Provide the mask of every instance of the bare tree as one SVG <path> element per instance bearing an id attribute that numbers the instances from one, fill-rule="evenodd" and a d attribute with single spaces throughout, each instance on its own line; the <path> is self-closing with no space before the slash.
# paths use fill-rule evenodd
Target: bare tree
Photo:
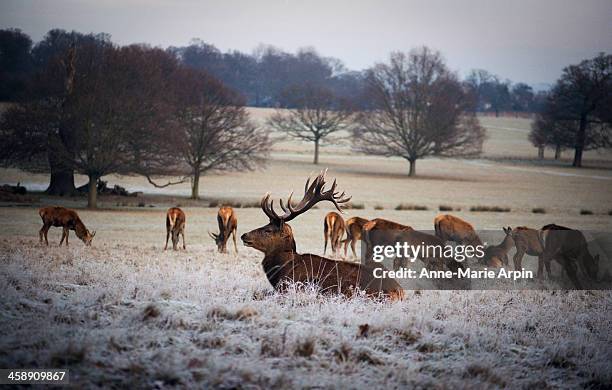
<path id="1" fill-rule="evenodd" d="M 415 175 L 415 165 L 417 159 L 432 155 L 443 156 L 459 156 L 474 155 L 481 152 L 485 131 L 479 124 L 472 106 L 474 99 L 466 99 L 466 94 L 456 76 L 448 70 L 439 52 L 433 51 L 425 46 L 411 51 L 409 54 L 393 53 L 388 64 L 378 64 L 368 72 L 369 95 L 376 108 L 359 114 L 353 132 L 353 144 L 355 150 L 369 154 L 385 156 L 398 156 L 406 159 L 410 164 L 409 176 Z"/>
<path id="2" fill-rule="evenodd" d="M 579 64 L 566 67 L 553 89 L 544 108 L 556 124 L 563 123 L 564 127 L 574 128 L 574 140 L 571 146 L 575 149 L 573 166 L 578 167 L 582 166 L 582 160 L 583 152 L 588 149 L 604 148 L 612 146 L 610 106 L 612 91 L 612 56 L 602 53 L 595 58 L 583 61 Z"/>
<path id="3" fill-rule="evenodd" d="M 67 73 L 66 77 L 52 78 L 66 90 L 61 93 L 47 93 L 44 89 L 27 101 L 12 107 L 2 121 L 2 131 L 15 149 L 12 153 L 2 153 L 3 161 L 11 160 L 18 166 L 28 168 L 26 161 L 29 153 L 31 162 L 39 167 L 43 160 L 38 156 L 47 155 L 52 172 L 59 167 L 87 175 L 89 179 L 88 194 L 88 207 L 95 208 L 97 204 L 97 182 L 102 176 L 114 173 L 127 174 L 169 174 L 174 172 L 175 166 L 167 151 L 171 150 L 172 138 L 163 138 L 163 133 L 172 129 L 172 95 L 168 94 L 170 77 L 178 67 L 176 59 L 162 50 L 138 46 L 118 48 L 109 43 L 104 45 L 89 43 L 71 49 L 63 58 L 70 60 L 50 64 L 50 72 Z"/>
<path id="4" fill-rule="evenodd" d="M 318 164 L 320 143 L 330 139 L 332 134 L 348 128 L 349 124 L 348 120 L 352 114 L 347 103 L 337 99 L 329 89 L 310 85 L 294 86 L 285 91 L 283 95 L 285 105 L 291 107 L 287 110 L 278 110 L 268 121 L 269 126 L 278 131 L 301 140 L 314 143 L 314 164 Z"/>
<path id="5" fill-rule="evenodd" d="M 210 171 L 241 170 L 251 170 L 263 161 L 270 147 L 268 132 L 255 126 L 250 119 L 242 98 L 233 91 L 227 88 L 219 81 L 203 72 L 192 70 L 183 70 L 177 74 L 175 87 L 180 93 L 177 103 L 179 108 L 175 115 L 180 145 L 176 152 L 177 156 L 190 167 L 190 172 L 186 175 L 192 179 L 192 199 L 198 199 L 200 177 Z"/>

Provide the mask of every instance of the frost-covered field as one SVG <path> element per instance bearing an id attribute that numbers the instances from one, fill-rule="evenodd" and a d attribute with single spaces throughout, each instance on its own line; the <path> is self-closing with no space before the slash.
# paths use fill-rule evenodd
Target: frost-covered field
<path id="1" fill-rule="evenodd" d="M 58 248 L 60 229 L 51 230 L 49 247 L 39 245 L 37 235 L 39 224 L 35 209 L 0 209 L 1 234 L 0 239 L 0 367 L 70 367 L 72 384 L 85 387 L 114 385 L 119 387 L 198 386 L 227 388 L 310 387 L 350 388 L 424 387 L 450 388 L 529 387 L 536 388 L 590 386 L 600 389 L 612 385 L 612 294 L 608 292 L 439 292 L 435 291 L 409 292 L 405 301 L 398 303 L 373 302 L 369 300 L 320 297 L 307 290 L 280 295 L 270 294 L 270 288 L 260 266 L 261 254 L 239 244 L 239 256 L 218 254 L 205 232 L 214 226 L 214 209 L 188 209 L 187 251 L 163 251 L 163 210 L 132 212 L 81 212 L 86 224 L 99 230 L 92 247 L 86 247 L 71 234 L 71 247 Z M 313 224 L 326 210 L 312 210 L 314 215 L 293 223 L 299 250 L 321 253 L 321 226 Z M 264 218 L 255 210 L 239 210 L 240 233 L 263 223 Z"/>

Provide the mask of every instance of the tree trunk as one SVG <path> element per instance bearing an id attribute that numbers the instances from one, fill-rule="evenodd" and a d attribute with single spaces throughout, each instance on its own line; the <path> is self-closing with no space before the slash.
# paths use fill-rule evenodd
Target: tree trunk
<path id="1" fill-rule="evenodd" d="M 578 132 L 576 138 L 575 150 L 575 154 L 573 164 L 574 167 L 582 167 L 582 158 L 586 133 L 587 120 L 586 115 L 582 114 L 580 119 L 580 123 Z"/>
<path id="2" fill-rule="evenodd" d="M 412 160 L 409 160 L 409 176 L 411 176 L 411 177 L 416 175 L 416 159 Z"/>
<path id="3" fill-rule="evenodd" d="M 555 152 L 555 157 L 554 155 L 555 160 L 559 160 L 561 156 L 561 145 L 556 145 Z"/>
<path id="4" fill-rule="evenodd" d="M 75 194 L 74 174 L 72 170 L 59 170 L 57 171 L 51 171 L 49 186 L 44 192 L 49 195 L 68 196 Z"/>
<path id="5" fill-rule="evenodd" d="M 191 199 L 199 199 L 199 188 L 200 172 L 199 168 L 194 170 L 194 175 L 192 185 L 192 190 Z"/>
<path id="6" fill-rule="evenodd" d="M 315 165 L 319 163 L 319 139 L 316 139 L 315 142 L 314 158 L 314 162 L 313 162 Z"/>
<path id="7" fill-rule="evenodd" d="M 539 146 L 538 149 L 538 157 L 540 160 L 544 159 L 544 148 L 545 150 L 544 146 Z"/>
<path id="8" fill-rule="evenodd" d="M 76 191 L 74 180 L 74 173 L 73 169 L 67 167 L 61 163 L 61 161 L 50 152 L 48 155 L 48 161 L 51 172 L 49 185 L 45 192 L 50 195 L 69 196 L 73 195 Z"/>
<path id="9" fill-rule="evenodd" d="M 93 209 L 97 208 L 97 185 L 98 179 L 99 178 L 94 175 L 89 175 L 88 192 L 88 202 L 87 207 L 91 209 Z"/>

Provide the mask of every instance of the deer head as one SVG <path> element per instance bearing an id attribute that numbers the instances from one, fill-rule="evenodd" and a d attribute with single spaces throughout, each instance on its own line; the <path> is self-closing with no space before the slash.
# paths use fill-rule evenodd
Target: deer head
<path id="1" fill-rule="evenodd" d="M 326 171 L 322 171 L 310 184 L 310 177 L 305 184 L 305 193 L 302 199 L 298 204 L 294 206 L 291 200 L 293 193 L 289 196 L 286 206 L 281 199 L 280 206 L 284 213 L 279 216 L 274 209 L 273 200 L 269 200 L 271 196 L 268 192 L 262 199 L 261 204 L 262 211 L 269 217 L 269 224 L 251 231 L 242 235 L 241 238 L 245 246 L 249 246 L 263 252 L 267 255 L 284 251 L 296 251 L 296 247 L 291 228 L 287 223 L 311 208 L 317 203 L 326 200 L 332 202 L 338 211 L 342 212 L 341 205 L 349 201 L 351 197 L 346 197 L 343 191 L 340 195 L 336 190 L 337 183 L 335 179 L 329 190 L 324 191 Z"/>
<path id="2" fill-rule="evenodd" d="M 209 231 L 208 233 L 210 237 L 214 240 L 217 246 L 220 253 L 225 253 L 227 252 L 226 247 L 226 241 L 223 239 L 222 234 L 219 234 L 213 233 Z"/>
<path id="3" fill-rule="evenodd" d="M 96 233 L 96 231 L 91 232 L 88 230 L 87 229 L 85 235 L 82 239 L 86 246 L 91 246 L 91 243 Z"/>

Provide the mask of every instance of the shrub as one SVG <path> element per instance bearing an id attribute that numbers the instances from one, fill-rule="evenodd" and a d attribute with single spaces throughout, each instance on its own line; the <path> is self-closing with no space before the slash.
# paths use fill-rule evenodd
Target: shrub
<path id="1" fill-rule="evenodd" d="M 406 210 L 416 210 L 421 211 L 428 210 L 427 206 L 418 205 L 406 204 L 399 204 L 399 205 L 395 207 L 395 210 L 401 211 Z"/>
<path id="2" fill-rule="evenodd" d="M 363 203 L 347 203 L 344 208 L 347 209 L 364 209 L 365 207 Z"/>
<path id="3" fill-rule="evenodd" d="M 497 206 L 472 206 L 469 211 L 476 212 L 510 212 L 511 210 L 510 208 Z"/>
<path id="4" fill-rule="evenodd" d="M 374 208 L 376 210 L 382 210 L 385 208 L 381 205 L 375 205 Z M 612 211 L 611 212 L 612 214 Z"/>
<path id="5" fill-rule="evenodd" d="M 580 215 L 591 215 L 594 213 L 591 210 L 583 209 L 580 210 Z"/>
<path id="6" fill-rule="evenodd" d="M 543 208 L 533 208 L 532 211 L 532 213 L 539 214 L 545 214 L 546 212 L 547 211 Z"/>
<path id="7" fill-rule="evenodd" d="M 453 207 L 452 206 L 444 205 L 439 205 L 439 211 L 453 211 Z"/>

